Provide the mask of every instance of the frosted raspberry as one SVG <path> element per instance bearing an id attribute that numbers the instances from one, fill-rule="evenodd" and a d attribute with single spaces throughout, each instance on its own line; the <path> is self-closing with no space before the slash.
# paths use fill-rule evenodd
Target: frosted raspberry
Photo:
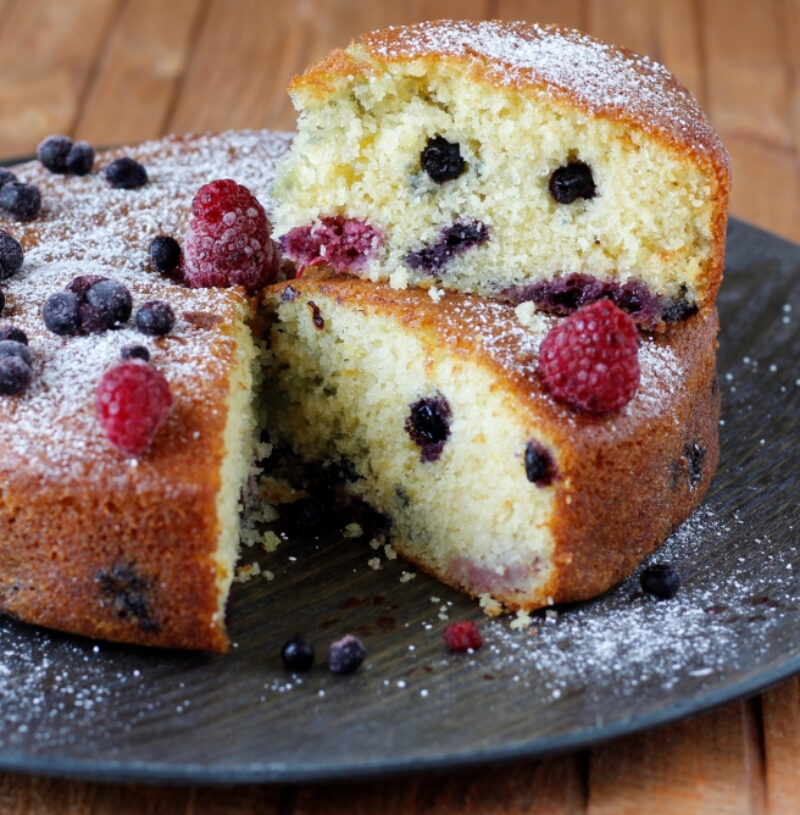
<path id="1" fill-rule="evenodd" d="M 608 300 L 600 300 L 578 310 L 551 329 L 540 347 L 539 371 L 547 387 L 554 398 L 578 409 L 593 413 L 599 413 L 621 409 L 633 398 L 638 388 L 640 376 L 638 357 L 639 338 L 635 324 L 631 317 Z"/>
<path id="2" fill-rule="evenodd" d="M 448 647 L 454 651 L 460 651 L 475 650 L 481 647 L 483 642 L 480 632 L 474 622 L 470 621 L 465 621 L 449 624 L 443 633 L 443 636 Z"/>
<path id="3" fill-rule="evenodd" d="M 168 382 L 161 373 L 140 359 L 128 359 L 109 368 L 103 376 L 96 390 L 96 414 L 102 430 L 110 442 L 122 451 L 131 455 L 139 455 L 146 451 L 160 426 L 166 421 L 173 399 Z"/>
<path id="4" fill-rule="evenodd" d="M 248 189 L 229 179 L 211 181 L 199 189 L 192 203 L 192 218 L 183 244 L 182 271 L 184 281 L 192 288 L 243 286 L 249 294 L 254 294 L 276 279 L 280 263 L 279 253 L 271 239 L 271 225 L 262 206 Z"/>

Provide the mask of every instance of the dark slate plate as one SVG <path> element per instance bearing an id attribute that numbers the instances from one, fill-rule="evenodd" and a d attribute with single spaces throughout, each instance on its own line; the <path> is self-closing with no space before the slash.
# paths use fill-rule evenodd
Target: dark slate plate
<path id="1" fill-rule="evenodd" d="M 247 550 L 244 557 L 275 573 L 273 581 L 260 576 L 234 587 L 232 613 L 233 651 L 226 655 L 163 652 L 95 643 L 0 619 L 0 769 L 83 778 L 224 783 L 328 779 L 471 764 L 573 749 L 676 719 L 763 689 L 800 671 L 800 600 L 798 422 L 800 387 L 800 248 L 735 220 L 730 226 L 727 276 L 721 292 L 720 384 L 723 392 L 723 462 L 705 504 L 652 560 L 672 562 L 684 577 L 681 591 L 673 601 L 657 601 L 640 593 L 636 575 L 597 601 L 534 616 L 529 630 L 513 630 L 508 619 L 490 621 L 469 601 L 420 574 L 406 580 L 412 568 L 355 538 L 283 543 L 273 555 Z M 359 632 L 368 650 L 367 662 L 355 676 L 335 677 L 323 666 L 326 644 L 347 631 Z M 285 672 L 278 657 L 281 643 L 298 630 L 313 638 L 321 653 L 316 668 L 302 678 Z M 471 618 L 480 623 L 486 645 L 473 655 L 448 655 L 440 638 L 447 621 Z"/>

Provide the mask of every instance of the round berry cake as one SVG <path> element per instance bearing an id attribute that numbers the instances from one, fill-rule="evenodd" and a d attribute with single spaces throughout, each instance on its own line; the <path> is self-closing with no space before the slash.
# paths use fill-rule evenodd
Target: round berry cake
<path id="1" fill-rule="evenodd" d="M 718 461 L 715 296 L 721 272 L 727 174 L 725 151 L 687 93 L 661 67 L 570 32 L 520 25 L 441 23 L 374 34 L 312 69 L 293 86 L 307 108 L 294 137 L 265 131 L 169 138 L 96 154 L 91 145 L 55 135 L 39 145 L 38 160 L 0 171 L 0 591 L 0 610 L 30 622 L 94 637 L 148 645 L 225 650 L 225 609 L 240 544 L 241 493 L 257 469 L 259 426 L 312 464 L 339 462 L 349 490 L 386 517 L 396 550 L 448 584 L 483 598 L 486 608 L 528 609 L 591 597 L 623 577 L 700 503 Z M 344 673 L 364 658 L 354 642 L 342 641 L 334 661 Z"/>
<path id="2" fill-rule="evenodd" d="M 389 280 L 394 287 L 433 285 L 518 302 L 529 301 L 562 315 L 596 299 L 610 298 L 646 328 L 657 329 L 712 307 L 722 274 L 729 178 L 729 155 L 692 95 L 659 63 L 571 30 L 521 23 L 439 21 L 375 31 L 322 59 L 293 81 L 289 89 L 299 113 L 298 134 L 287 160 L 279 168 L 275 188 L 275 228 L 284 250 L 302 268 L 321 263 L 374 281 Z"/>
<path id="3" fill-rule="evenodd" d="M 593 597 L 625 576 L 693 511 L 705 493 L 717 464 L 719 400 L 715 374 L 717 320 L 715 308 L 693 316 L 659 334 L 640 334 L 629 315 L 607 300 L 586 306 L 567 318 L 532 314 L 531 309 L 458 293 L 431 295 L 417 287 L 401 290 L 320 269 L 268 289 L 266 304 L 273 314 L 266 357 L 265 390 L 271 431 L 310 462 L 343 462 L 349 489 L 389 519 L 393 546 L 398 552 L 447 584 L 514 611 Z"/>

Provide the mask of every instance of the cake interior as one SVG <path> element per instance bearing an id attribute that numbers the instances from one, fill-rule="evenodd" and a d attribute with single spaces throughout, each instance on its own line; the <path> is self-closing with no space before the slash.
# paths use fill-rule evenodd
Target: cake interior
<path id="1" fill-rule="evenodd" d="M 241 517 L 243 509 L 241 499 L 252 470 L 252 458 L 257 432 L 254 393 L 260 380 L 261 362 L 251 330 L 246 321 L 242 320 L 235 327 L 235 357 L 231 367 L 226 405 L 226 420 L 222 436 L 223 456 L 219 473 L 220 489 L 215 503 L 218 526 L 218 546 L 214 554 L 217 575 L 218 607 L 215 620 L 224 625 L 226 604 L 239 555 Z"/>
<path id="2" fill-rule="evenodd" d="M 534 438 L 541 449 L 550 449 L 550 442 L 532 418 L 510 409 L 511 387 L 493 378 L 490 371 L 441 345 L 434 330 L 407 331 L 402 313 L 365 302 L 356 308 L 341 304 L 335 290 L 329 295 L 302 293 L 289 300 L 274 291 L 270 298 L 277 314 L 265 377 L 269 427 L 277 439 L 289 442 L 296 453 L 309 462 L 345 462 L 352 479 L 348 489 L 391 520 L 391 543 L 408 559 L 474 594 L 503 595 L 509 605 L 544 597 L 553 545 L 549 529 L 555 487 L 535 485 L 527 478 L 525 456 L 528 443 Z M 414 429 L 425 409 L 435 414 L 429 436 Z"/>
<path id="3" fill-rule="evenodd" d="M 295 87 L 294 100 L 300 111 L 297 135 L 287 160 L 278 167 L 275 188 L 275 235 L 284 235 L 332 216 L 368 225 L 375 233 L 360 273 L 374 280 L 390 278 L 395 286 L 443 283 L 447 288 L 489 294 L 558 276 L 588 275 L 601 280 L 643 281 L 655 297 L 692 304 L 699 298 L 713 253 L 714 191 L 707 171 L 693 157 L 619 121 L 591 116 L 545 93 L 524 95 L 506 86 L 492 86 L 447 60 L 417 59 L 374 66 L 346 78 L 333 77 L 325 94 L 312 84 Z M 597 192 L 591 197 L 557 204 L 547 187 L 554 170 L 578 162 L 589 166 Z M 421 156 L 427 144 L 438 136 L 458 146 L 466 168 L 455 179 L 435 182 L 422 167 Z M 421 268 L 412 258 L 443 244 L 454 224 L 470 227 L 479 238 L 447 252 L 441 268 Z M 369 55 L 354 52 L 355 60 L 369 60 Z"/>

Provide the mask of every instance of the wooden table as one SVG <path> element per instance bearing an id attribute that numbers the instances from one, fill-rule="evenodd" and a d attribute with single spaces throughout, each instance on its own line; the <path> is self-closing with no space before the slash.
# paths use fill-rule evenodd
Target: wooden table
<path id="1" fill-rule="evenodd" d="M 800 82 L 800 2 L 796 0 L 647 0 L 400 0 L 362 4 L 351 0 L 295 0 L 291 3 L 223 0 L 0 0 L 0 157 L 31 155 L 42 136 L 61 132 L 101 145 L 130 142 L 173 132 L 252 127 L 292 129 L 295 115 L 283 90 L 292 75 L 331 48 L 370 28 L 436 17 L 526 19 L 568 24 L 650 55 L 668 65 L 696 94 L 730 149 L 734 165 L 732 214 L 800 243 Z M 732 703 L 712 713 L 585 751 L 542 761 L 524 760 L 502 767 L 339 785 L 235 788 L 231 790 L 111 785 L 0 775 L 0 813 L 95 815 L 134 813 L 416 813 L 644 813 L 800 813 L 800 686 L 795 678 L 753 700 Z"/>

